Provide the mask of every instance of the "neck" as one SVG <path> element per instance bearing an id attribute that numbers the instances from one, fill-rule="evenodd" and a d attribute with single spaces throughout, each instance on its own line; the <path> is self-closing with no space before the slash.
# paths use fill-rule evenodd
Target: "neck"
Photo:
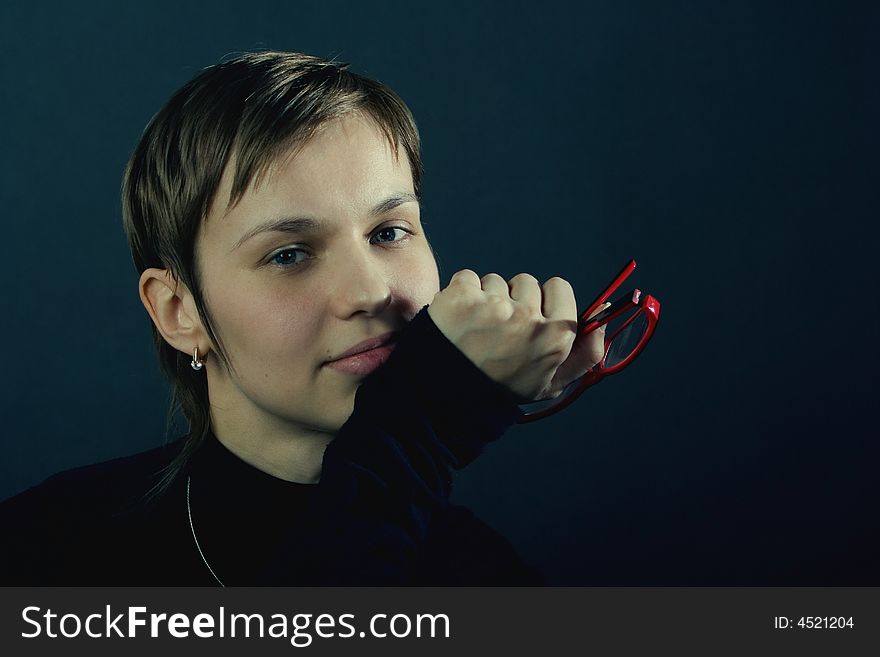
<path id="1" fill-rule="evenodd" d="M 211 428 L 218 441 L 240 459 L 259 470 L 284 481 L 314 485 L 320 480 L 325 449 L 337 434 L 338 426 L 334 428 L 294 421 L 257 404 L 219 368 L 208 368 L 207 375 Z M 298 405 L 308 408 L 322 407 L 322 399 L 303 401 Z M 320 413 L 316 413 L 315 421 L 321 420 Z M 349 407 L 346 417 L 352 412 Z"/>
<path id="2" fill-rule="evenodd" d="M 228 450 L 250 465 L 272 476 L 286 481 L 307 484 L 316 484 L 320 479 L 324 452 L 327 446 L 334 438 L 333 434 L 311 430 L 304 430 L 293 433 L 280 427 L 276 430 L 248 431 L 248 428 L 214 413 L 212 408 L 211 425 L 215 436 Z"/>

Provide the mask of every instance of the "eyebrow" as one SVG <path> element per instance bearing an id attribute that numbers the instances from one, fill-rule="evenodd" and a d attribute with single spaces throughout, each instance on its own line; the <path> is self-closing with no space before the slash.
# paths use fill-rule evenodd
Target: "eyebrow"
<path id="1" fill-rule="evenodd" d="M 230 252 L 235 250 L 248 240 L 258 234 L 266 232 L 280 232 L 301 234 L 305 233 L 316 232 L 320 229 L 320 222 L 312 217 L 304 216 L 289 216 L 268 220 L 254 227 L 245 233 L 231 248 Z M 420 202 L 415 194 L 407 192 L 394 194 L 377 203 L 370 211 L 370 216 L 376 216 L 386 213 L 407 202 Z"/>

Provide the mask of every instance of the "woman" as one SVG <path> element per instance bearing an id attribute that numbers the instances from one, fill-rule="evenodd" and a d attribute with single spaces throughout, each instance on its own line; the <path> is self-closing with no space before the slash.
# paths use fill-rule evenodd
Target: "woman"
<path id="1" fill-rule="evenodd" d="M 151 121 L 129 163 L 123 185 L 124 222 L 160 359 L 191 430 L 184 439 L 145 453 L 57 475 L 2 505 L 4 583 L 37 584 L 285 585 L 376 584 L 537 584 L 542 576 L 521 561 L 509 543 L 466 510 L 449 503 L 451 469 L 465 466 L 519 417 L 518 403 L 553 397 L 601 358 L 601 332 L 574 341 L 578 310 L 570 284 L 556 277 L 542 285 L 525 273 L 509 280 L 462 270 L 440 291 L 438 270 L 419 216 L 421 167 L 418 132 L 408 109 L 389 88 L 348 72 L 343 65 L 296 53 L 263 52 L 243 55 L 207 69 L 182 88 Z"/>

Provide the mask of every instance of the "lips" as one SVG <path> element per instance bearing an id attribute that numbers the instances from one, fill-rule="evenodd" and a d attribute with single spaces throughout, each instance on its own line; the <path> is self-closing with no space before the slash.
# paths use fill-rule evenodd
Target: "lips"
<path id="1" fill-rule="evenodd" d="M 334 359 L 326 362 L 326 367 L 337 372 L 360 379 L 364 378 L 384 364 L 390 356 L 396 345 L 393 334 L 386 335 L 364 341 L 347 350 Z"/>
<path id="2" fill-rule="evenodd" d="M 397 332 L 389 332 L 379 336 L 365 340 L 355 345 L 327 361 L 328 364 L 335 362 L 366 352 L 370 351 L 391 343 L 396 340 Z"/>

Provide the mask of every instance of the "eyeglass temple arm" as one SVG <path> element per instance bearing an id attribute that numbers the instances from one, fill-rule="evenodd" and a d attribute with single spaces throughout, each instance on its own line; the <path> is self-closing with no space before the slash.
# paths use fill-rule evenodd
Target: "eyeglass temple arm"
<path id="1" fill-rule="evenodd" d="M 600 306 L 605 303 L 608 299 L 630 275 L 636 267 L 636 261 L 632 258 L 614 278 L 601 294 L 591 304 L 581 316 L 579 323 L 582 327 L 586 322 L 588 317 Z"/>
<path id="2" fill-rule="evenodd" d="M 641 293 L 640 289 L 634 289 L 627 294 L 616 301 L 610 306 L 588 320 L 583 320 L 580 324 L 579 332 L 583 333 L 588 333 L 609 322 L 631 309 L 640 305 Z"/>

